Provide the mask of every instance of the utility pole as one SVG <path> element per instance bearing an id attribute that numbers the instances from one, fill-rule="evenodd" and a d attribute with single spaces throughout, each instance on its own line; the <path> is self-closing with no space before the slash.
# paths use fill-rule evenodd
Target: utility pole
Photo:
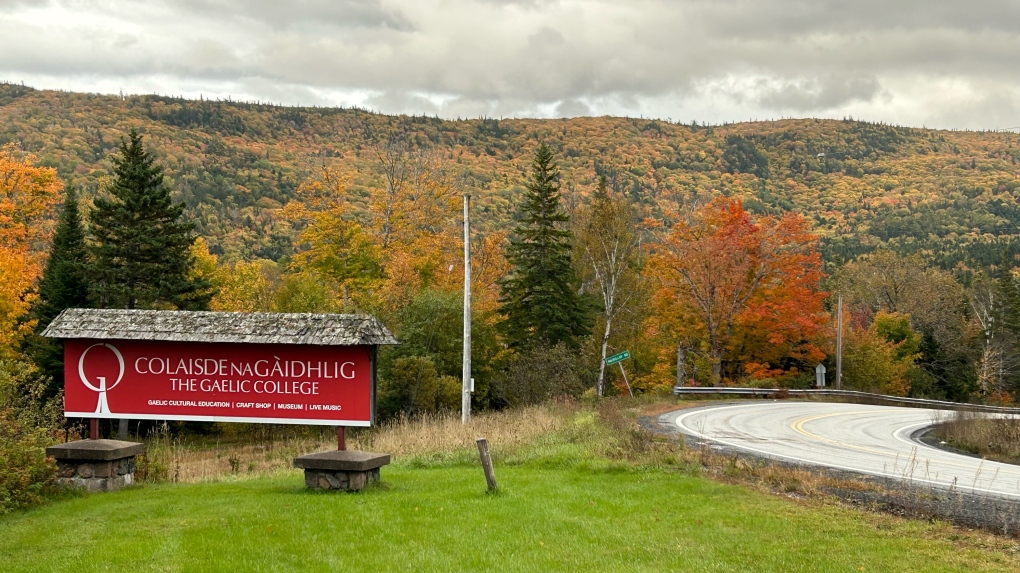
<path id="1" fill-rule="evenodd" d="M 471 366 L 471 273 L 469 215 L 469 207 L 470 195 L 465 193 L 464 200 L 464 301 L 463 332 L 463 359 L 462 382 L 462 424 L 467 424 L 471 415 L 471 393 L 472 389 Z"/>
<path id="2" fill-rule="evenodd" d="M 843 301 L 841 293 L 838 297 L 837 323 L 836 376 L 836 389 L 841 389 L 842 361 L 842 345 L 843 323 Z"/>

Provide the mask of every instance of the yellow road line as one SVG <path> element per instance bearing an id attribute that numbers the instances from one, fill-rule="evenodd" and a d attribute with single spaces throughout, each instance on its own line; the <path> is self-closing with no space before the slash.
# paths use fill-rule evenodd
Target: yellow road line
<path id="1" fill-rule="evenodd" d="M 821 436 L 808 431 L 803 428 L 804 424 L 820 419 L 841 416 L 876 413 L 875 410 L 843 412 L 805 417 L 792 422 L 790 428 L 800 434 L 819 441 L 855 450 L 894 458 L 898 460 L 902 459 L 902 453 L 891 450 L 881 450 L 844 442 Z M 958 463 L 946 460 L 939 460 L 935 463 L 972 470 L 976 469 L 971 465 Z M 1020 473 L 1015 472 L 1008 469 L 996 469 L 993 475 L 1020 476 Z M 915 446 L 914 456 L 919 455 L 919 451 Z"/>
<path id="2" fill-rule="evenodd" d="M 796 432 L 808 437 L 824 442 L 855 450 L 884 455 L 890 455 L 890 451 L 886 450 L 878 450 L 827 438 L 808 431 L 803 428 L 804 423 L 825 418 L 870 413 L 874 413 L 875 409 L 866 411 L 857 411 L 811 416 L 799 419 L 792 423 L 790 427 Z"/>

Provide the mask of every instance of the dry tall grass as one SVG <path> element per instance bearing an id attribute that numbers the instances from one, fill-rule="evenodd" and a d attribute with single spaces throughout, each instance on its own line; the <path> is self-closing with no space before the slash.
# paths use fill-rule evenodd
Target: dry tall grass
<path id="1" fill-rule="evenodd" d="M 941 440 L 957 448 L 995 460 L 1011 463 L 1020 463 L 1020 417 L 1010 416 L 991 416 L 968 412 L 954 412 L 948 418 L 937 420 L 935 435 Z"/>
<path id="2" fill-rule="evenodd" d="M 461 424 L 459 415 L 441 415 L 399 419 L 370 430 L 353 430 L 348 433 L 347 448 L 353 450 L 384 452 L 392 455 L 396 461 L 432 457 L 467 456 L 474 449 L 476 437 L 487 437 L 495 455 L 529 444 L 539 436 L 560 430 L 567 426 L 577 409 L 576 405 L 566 402 L 553 402 L 523 409 L 488 413 L 474 416 L 468 425 Z M 242 475 L 261 476 L 290 468 L 294 457 L 308 453 L 337 449 L 336 437 L 332 429 L 310 434 L 295 432 L 261 433 L 218 439 L 198 438 L 194 439 L 173 437 L 164 429 L 147 439 L 147 453 L 140 478 L 150 481 L 193 482 L 220 480 Z"/>

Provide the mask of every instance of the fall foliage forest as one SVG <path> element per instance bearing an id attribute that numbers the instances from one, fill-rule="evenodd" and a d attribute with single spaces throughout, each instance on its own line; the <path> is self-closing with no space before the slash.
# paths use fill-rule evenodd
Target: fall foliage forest
<path id="1" fill-rule="evenodd" d="M 359 109 L 289 108 L 254 102 L 194 101 L 162 96 L 111 96 L 38 90 L 0 83 L 0 348 L 15 362 L 32 324 L 30 314 L 65 185 L 77 188 L 84 218 L 109 195 L 117 147 L 133 128 L 164 171 L 166 185 L 194 227 L 192 276 L 215 289 L 211 310 L 297 312 L 366 312 L 378 315 L 403 343 L 380 357 L 380 409 L 390 415 L 456 408 L 460 401 L 461 201 L 466 192 L 472 196 L 474 302 L 473 347 L 478 406 L 496 408 L 534 402 L 556 394 L 625 392 L 619 370 L 602 368 L 605 355 L 630 349 L 629 382 L 637 392 L 668 391 L 675 383 L 808 387 L 820 361 L 833 370 L 835 292 L 845 297 L 844 386 L 893 394 L 1010 403 L 1020 388 L 1020 287 L 1014 274 L 1020 247 L 1020 188 L 1016 179 L 1020 137 L 1014 133 L 941 131 L 844 120 L 797 119 L 716 126 L 635 118 L 463 119 L 382 115 Z M 554 345 L 533 331 L 534 344 L 508 344 L 505 286 L 516 271 L 508 252 L 529 218 L 521 211 L 539 144 L 546 144 L 558 169 L 560 228 L 570 244 L 573 285 L 591 318 L 590 333 Z"/>

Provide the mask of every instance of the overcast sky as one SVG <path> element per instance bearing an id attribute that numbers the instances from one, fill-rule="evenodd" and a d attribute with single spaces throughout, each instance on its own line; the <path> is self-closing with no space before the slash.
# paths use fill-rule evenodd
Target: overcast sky
<path id="1" fill-rule="evenodd" d="M 1020 0 L 1005 0 L 265 0 L 0 0 L 0 79 L 39 87 L 107 93 L 146 93 L 262 100 L 292 105 L 357 105 L 388 113 L 436 114 L 446 117 L 554 117 L 609 114 L 717 122 L 788 117 L 852 117 L 915 126 L 998 129 L 1020 127 Z"/>

